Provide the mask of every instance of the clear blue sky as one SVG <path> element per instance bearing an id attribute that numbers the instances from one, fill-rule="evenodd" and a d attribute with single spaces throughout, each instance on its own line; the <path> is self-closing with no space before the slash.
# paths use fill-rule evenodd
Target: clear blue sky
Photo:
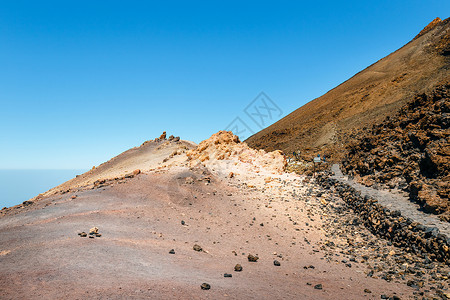
<path id="1" fill-rule="evenodd" d="M 447 18 L 450 11 L 450 1 L 275 1 L 95 1 L 0 1 L 0 169 L 84 169 L 101 163 L 125 150 L 158 136 L 163 131 L 197 142 L 226 127 L 262 90 L 283 110 L 283 116 L 329 90 L 364 68 L 410 41 L 420 30 L 436 17 Z"/>

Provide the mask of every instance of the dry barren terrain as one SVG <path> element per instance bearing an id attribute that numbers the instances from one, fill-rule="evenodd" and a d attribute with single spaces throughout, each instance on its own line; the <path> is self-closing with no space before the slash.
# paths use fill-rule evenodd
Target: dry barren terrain
<path id="1" fill-rule="evenodd" d="M 0 297 L 4 299 L 86 299 L 145 299 L 377 299 L 383 298 L 402 299 L 445 297 L 448 292 L 449 265 L 404 250 L 372 234 L 334 189 L 320 186 L 310 177 L 285 172 L 278 167 L 285 165 L 280 152 L 267 153 L 249 148 L 230 133 L 220 132 L 192 150 L 163 158 L 152 169 L 113 178 L 96 178 L 101 184 L 82 185 L 77 182 L 67 183 L 63 188 L 18 206 L 2 210 L 0 220 Z M 150 146 L 159 158 L 161 147 L 185 150 L 186 143 L 163 140 L 152 141 L 134 150 L 135 154 L 151 156 Z M 109 162 L 110 169 L 122 164 L 123 156 Z M 88 233 L 95 226 L 99 232 Z M 89 173 L 82 178 L 90 182 Z M 239 263 L 242 270 L 234 270 Z"/>

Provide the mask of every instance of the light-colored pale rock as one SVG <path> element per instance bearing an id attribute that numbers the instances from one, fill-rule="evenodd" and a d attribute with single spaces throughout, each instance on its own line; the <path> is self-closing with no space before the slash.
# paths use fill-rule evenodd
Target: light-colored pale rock
<path id="1" fill-rule="evenodd" d="M 89 233 L 92 234 L 97 234 L 99 230 L 97 227 L 94 227 L 90 229 Z"/>
<path id="2" fill-rule="evenodd" d="M 193 165 L 201 163 L 206 166 L 214 169 L 214 165 L 223 170 L 225 169 L 234 173 L 231 169 L 233 165 L 239 168 L 244 166 L 244 169 L 258 173 L 263 172 L 269 174 L 279 174 L 283 173 L 287 164 L 285 157 L 281 151 L 266 152 L 262 150 L 251 149 L 246 143 L 241 143 L 238 137 L 230 131 L 220 131 L 214 134 L 208 139 L 203 141 L 194 149 L 187 152 L 187 155 Z"/>

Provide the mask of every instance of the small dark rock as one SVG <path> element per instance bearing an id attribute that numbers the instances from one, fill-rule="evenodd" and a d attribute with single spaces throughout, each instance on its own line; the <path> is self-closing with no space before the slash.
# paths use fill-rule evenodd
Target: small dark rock
<path id="1" fill-rule="evenodd" d="M 185 221 L 183 219 L 181 222 L 181 225 L 185 225 Z"/>
<path id="2" fill-rule="evenodd" d="M 251 262 L 257 262 L 257 261 L 259 258 L 260 257 L 250 254 L 248 256 L 248 261 Z"/>
<path id="3" fill-rule="evenodd" d="M 318 284 L 314 286 L 314 289 L 322 290 L 323 286 L 322 288 L 322 284 Z"/>
<path id="4" fill-rule="evenodd" d="M 173 249 L 172 248 L 169 252 L 169 254 L 175 254 L 175 250 Z"/>
<path id="5" fill-rule="evenodd" d="M 243 270 L 242 266 L 240 264 L 236 264 L 234 268 L 235 271 L 240 272 Z"/>
<path id="6" fill-rule="evenodd" d="M 206 283 L 204 283 L 201 285 L 201 289 L 204 290 L 209 290 L 211 288 L 210 284 Z"/>
<path id="7" fill-rule="evenodd" d="M 364 288 L 364 292 L 367 293 L 372 293 L 371 290 L 370 290 L 366 288 L 365 290 Z"/>
<path id="8" fill-rule="evenodd" d="M 278 260 L 274 260 L 274 262 L 273 262 L 275 266 L 280 266 L 280 262 Z"/>
<path id="9" fill-rule="evenodd" d="M 396 211 L 392 211 L 391 214 L 392 217 L 397 217 L 401 216 L 401 212 L 398 210 L 394 210 Z"/>
<path id="10" fill-rule="evenodd" d="M 408 280 L 407 283 L 408 286 L 411 286 L 416 285 L 414 281 L 412 280 Z"/>
<path id="11" fill-rule="evenodd" d="M 201 246 L 197 244 L 196 243 L 193 247 L 193 251 L 194 250 L 199 252 L 203 250 Z"/>
<path id="12" fill-rule="evenodd" d="M 439 229 L 436 227 L 427 227 L 425 230 L 425 237 L 428 238 L 432 236 L 436 237 L 439 233 Z"/>
<path id="13" fill-rule="evenodd" d="M 232 274 L 226 273 L 225 272 L 224 277 L 232 277 Z"/>

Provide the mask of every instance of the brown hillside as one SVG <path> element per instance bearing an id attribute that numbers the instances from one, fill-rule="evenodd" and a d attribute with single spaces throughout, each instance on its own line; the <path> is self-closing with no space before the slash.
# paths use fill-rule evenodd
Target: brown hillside
<path id="1" fill-rule="evenodd" d="M 277 122 L 252 136 L 246 141 L 251 147 L 264 149 L 270 151 L 278 149 L 289 154 L 298 150 L 307 157 L 319 152 L 331 156 L 334 161 L 340 159 L 346 144 L 356 136 L 364 128 L 380 122 L 387 116 L 395 114 L 413 95 L 429 91 L 435 86 L 450 76 L 450 59 L 449 54 L 450 18 L 443 21 L 436 19 L 429 25 L 413 40 L 398 50 L 368 67 L 340 85 L 296 110 Z"/>

